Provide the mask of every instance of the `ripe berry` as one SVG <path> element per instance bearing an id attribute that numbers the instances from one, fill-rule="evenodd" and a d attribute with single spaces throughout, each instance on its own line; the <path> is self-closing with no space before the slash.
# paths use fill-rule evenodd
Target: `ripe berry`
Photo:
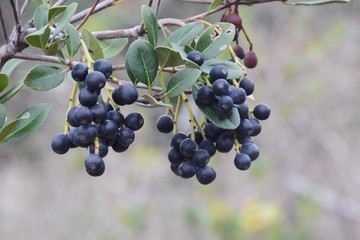
<path id="1" fill-rule="evenodd" d="M 109 60 L 103 59 L 99 59 L 95 61 L 93 67 L 94 71 L 98 71 L 104 74 L 106 78 L 108 78 L 112 75 L 113 69 L 112 70 L 112 65 Z"/>
<path id="2" fill-rule="evenodd" d="M 93 125 L 89 124 L 90 125 L 82 125 L 79 127 L 77 129 L 74 136 L 74 140 L 76 144 L 77 145 L 81 147 L 85 147 L 94 142 L 97 133 L 96 129 Z"/>
<path id="3" fill-rule="evenodd" d="M 156 123 L 156 126 L 159 132 L 160 131 L 162 133 L 170 133 L 173 129 L 173 125 L 174 125 L 172 116 L 167 115 L 163 115 L 159 117 Z"/>
<path id="4" fill-rule="evenodd" d="M 234 51 L 237 57 L 241 58 L 239 59 L 244 59 L 245 55 L 244 49 L 239 45 L 237 43 L 233 48 Z"/>
<path id="5" fill-rule="evenodd" d="M 225 96 L 221 96 L 218 102 L 216 109 L 216 116 L 220 119 L 226 119 L 231 117 L 233 112 L 233 106 L 234 104 L 232 98 L 229 96 L 223 95 Z"/>
<path id="6" fill-rule="evenodd" d="M 97 71 L 93 71 L 86 76 L 85 83 L 90 90 L 93 91 L 99 90 L 103 88 L 104 87 L 106 83 L 106 79 L 105 75 L 101 72 Z"/>
<path id="7" fill-rule="evenodd" d="M 237 133 L 239 133 L 241 135 L 245 135 L 250 136 L 254 130 L 254 127 L 252 123 L 249 119 L 241 119 L 240 123 L 237 129 L 236 128 Z"/>
<path id="8" fill-rule="evenodd" d="M 97 103 L 99 94 L 95 91 L 90 90 L 87 86 L 85 86 L 80 90 L 78 98 L 81 105 L 89 107 L 91 107 L 95 105 Z"/>
<path id="9" fill-rule="evenodd" d="M 224 17 L 224 21 L 230 23 L 232 23 L 236 28 L 241 29 L 242 27 L 242 20 L 238 14 L 234 13 L 230 13 L 228 14 Z"/>
<path id="10" fill-rule="evenodd" d="M 97 123 L 101 123 L 105 121 L 106 120 L 107 112 L 104 106 L 105 105 L 97 104 L 90 109 L 92 116 L 92 118 L 93 122 Z"/>
<path id="11" fill-rule="evenodd" d="M 113 99 L 115 103 L 116 103 L 119 105 L 129 105 L 133 103 L 137 100 L 138 96 L 138 93 L 136 89 L 133 85 L 124 83 L 121 85 L 113 91 L 112 96 Z"/>
<path id="12" fill-rule="evenodd" d="M 260 123 L 258 119 L 254 118 L 249 118 L 249 119 L 251 122 L 254 128 L 253 132 L 249 135 L 252 136 L 256 136 L 260 133 L 262 128 Z"/>
<path id="13" fill-rule="evenodd" d="M 192 51 L 187 55 L 187 59 L 188 59 L 194 62 L 195 63 L 199 66 L 201 66 L 204 62 L 204 56 L 201 52 L 194 50 Z"/>
<path id="14" fill-rule="evenodd" d="M 233 99 L 234 104 L 241 104 L 245 102 L 246 100 L 246 93 L 244 89 L 242 88 L 238 88 L 232 87 L 234 88 L 230 88 L 229 96 Z"/>
<path id="15" fill-rule="evenodd" d="M 103 138 L 108 139 L 114 138 L 117 133 L 118 127 L 117 125 L 114 121 L 110 120 L 106 120 L 102 123 L 97 125 L 97 132 L 99 136 L 99 137 Z"/>
<path id="16" fill-rule="evenodd" d="M 226 79 L 223 79 L 222 78 L 215 80 L 212 87 L 213 89 L 213 93 L 218 96 L 227 95 L 228 95 L 229 91 L 229 84 Z"/>
<path id="17" fill-rule="evenodd" d="M 99 156 L 95 154 L 89 154 L 85 159 L 84 163 L 87 173 L 92 176 L 99 176 L 103 174 L 105 170 L 105 164 L 102 158 Z"/>
<path id="18" fill-rule="evenodd" d="M 209 152 L 203 149 L 200 149 L 193 155 L 192 160 L 195 165 L 195 166 L 200 167 L 200 168 L 205 166 L 209 163 L 210 159 L 210 155 Z"/>
<path id="19" fill-rule="evenodd" d="M 234 144 L 234 140 L 232 135 L 225 133 L 221 135 L 220 135 L 216 141 L 216 149 L 220 152 L 225 153 L 229 152 L 232 148 Z"/>
<path id="20" fill-rule="evenodd" d="M 178 171 L 179 175 L 183 178 L 189 178 L 193 177 L 196 173 L 197 169 L 195 165 L 193 163 L 189 162 L 184 162 L 180 164 L 177 171 Z"/>
<path id="21" fill-rule="evenodd" d="M 203 130 L 205 134 L 205 137 L 210 140 L 210 141 L 215 142 L 220 135 L 222 134 L 222 130 L 213 123 L 208 123 L 204 126 Z"/>
<path id="22" fill-rule="evenodd" d="M 246 53 L 244 59 L 244 65 L 248 68 L 255 68 L 258 62 L 257 56 L 256 56 L 255 52 L 251 51 L 250 51 Z"/>
<path id="23" fill-rule="evenodd" d="M 67 122 L 73 127 L 79 127 L 80 125 L 75 119 L 74 115 L 74 111 L 75 111 L 77 107 L 75 106 L 73 107 L 68 111 L 67 116 Z"/>
<path id="24" fill-rule="evenodd" d="M 89 108 L 85 106 L 79 106 L 74 110 L 73 117 L 74 121 L 82 125 L 86 125 L 91 123 L 92 121 L 92 116 L 91 112 Z"/>
<path id="25" fill-rule="evenodd" d="M 172 163 L 176 163 L 181 164 L 179 163 L 183 162 L 184 158 L 182 154 L 181 154 L 179 150 L 174 147 L 172 147 L 169 149 L 168 156 L 168 160 Z"/>
<path id="26" fill-rule="evenodd" d="M 170 167 L 171 170 L 175 175 L 179 176 L 178 168 L 180 164 L 172 163 L 171 162 Z"/>
<path id="27" fill-rule="evenodd" d="M 228 75 L 228 71 L 226 67 L 222 65 L 216 65 L 211 69 L 209 74 L 210 80 L 212 83 L 218 79 L 222 78 L 225 79 L 226 79 Z"/>
<path id="28" fill-rule="evenodd" d="M 247 95 L 251 95 L 254 91 L 254 85 L 253 81 L 249 78 L 245 77 L 246 78 L 243 78 L 240 82 L 239 86 L 245 90 L 246 94 Z"/>
<path id="29" fill-rule="evenodd" d="M 122 114 L 119 112 L 115 110 L 111 110 L 107 112 L 107 119 L 112 121 L 115 122 L 118 127 L 120 127 L 124 122 L 124 118 L 123 114 Z"/>
<path id="30" fill-rule="evenodd" d="M 134 131 L 136 131 L 140 129 L 144 124 L 144 120 L 141 114 L 139 113 L 134 112 L 127 115 L 124 121 L 124 125 Z"/>
<path id="31" fill-rule="evenodd" d="M 195 142 L 198 144 L 200 144 L 200 143 L 203 139 L 203 137 L 199 131 L 197 130 L 194 131 L 195 138 Z M 186 137 L 191 138 L 191 133 Z"/>
<path id="32" fill-rule="evenodd" d="M 79 63 L 75 65 L 72 70 L 71 73 L 72 78 L 76 81 L 79 82 L 85 81 L 85 79 L 88 73 L 88 66 L 86 64 L 82 63 Z"/>
<path id="33" fill-rule="evenodd" d="M 128 146 L 124 146 L 120 144 L 120 143 L 116 141 L 112 146 L 112 148 L 114 151 L 119 153 L 124 152 L 130 147 Z"/>
<path id="34" fill-rule="evenodd" d="M 182 155 L 186 158 L 191 158 L 195 153 L 197 149 L 197 145 L 195 141 L 189 138 L 185 138 L 180 144 L 179 149 Z"/>
<path id="35" fill-rule="evenodd" d="M 267 105 L 262 103 L 257 105 L 256 105 L 253 111 L 253 116 L 259 120 L 265 120 L 269 118 L 271 111 L 270 107 Z"/>
<path id="36" fill-rule="evenodd" d="M 251 160 L 249 156 L 247 154 L 243 153 L 237 153 L 234 159 L 234 163 L 237 169 L 238 168 L 240 170 L 247 170 L 251 165 Z"/>
<path id="37" fill-rule="evenodd" d="M 202 184 L 206 185 L 209 184 L 214 181 L 216 177 L 216 173 L 214 169 L 210 166 L 205 166 L 203 167 L 198 169 L 196 173 L 196 177 L 198 181 Z"/>
<path id="38" fill-rule="evenodd" d="M 127 146 L 131 145 L 135 138 L 135 136 L 134 131 L 129 128 L 125 127 L 118 129 L 118 137 L 117 139 L 118 143 L 119 143 L 124 146 Z"/>
<path id="39" fill-rule="evenodd" d="M 240 153 L 244 153 L 248 155 L 251 159 L 253 161 L 258 158 L 259 154 L 259 148 L 253 143 L 246 143 L 242 145 L 240 149 Z"/>
<path id="40" fill-rule="evenodd" d="M 105 105 L 104 105 L 107 112 L 113 110 L 114 110 L 114 109 L 111 103 L 110 102 L 106 102 Z"/>
<path id="41" fill-rule="evenodd" d="M 196 102 L 199 104 L 208 105 L 212 103 L 215 99 L 213 92 L 213 88 L 209 86 L 205 85 L 198 90 L 196 97 Z"/>
<path id="42" fill-rule="evenodd" d="M 210 155 L 211 158 L 216 153 L 216 149 L 213 143 L 208 139 L 204 139 L 200 142 L 199 147 L 199 149 L 203 149 L 207 151 Z"/>
<path id="43" fill-rule="evenodd" d="M 55 153 L 60 154 L 64 154 L 69 150 L 70 146 L 70 142 L 68 137 L 64 134 L 58 134 L 52 139 L 51 146 L 52 148 Z"/>
<path id="44" fill-rule="evenodd" d="M 239 114 L 241 119 L 243 119 L 248 118 L 249 110 L 249 108 L 246 102 L 245 102 L 241 104 L 237 107 L 238 109 Z"/>
<path id="45" fill-rule="evenodd" d="M 99 140 L 99 156 L 101 157 L 105 157 L 108 153 L 108 147 L 103 140 Z M 93 142 L 91 145 L 90 143 L 89 152 L 91 153 L 95 153 L 95 145 Z"/>
<path id="46" fill-rule="evenodd" d="M 77 128 L 71 128 L 70 131 L 69 131 L 67 136 L 69 140 L 70 144 L 70 146 L 69 144 L 70 148 L 75 148 L 78 146 L 75 143 L 74 137 L 77 130 Z"/>
<path id="47" fill-rule="evenodd" d="M 183 140 L 187 138 L 187 136 L 183 133 L 179 132 L 179 133 L 174 134 L 171 139 L 170 146 L 172 146 L 179 150 L 180 144 Z"/>

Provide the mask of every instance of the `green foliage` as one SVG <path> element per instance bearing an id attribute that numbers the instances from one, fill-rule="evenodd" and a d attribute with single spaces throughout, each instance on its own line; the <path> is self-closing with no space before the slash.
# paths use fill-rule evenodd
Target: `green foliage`
<path id="1" fill-rule="evenodd" d="M 3 104 L 0 104 L 0 130 L 4 124 L 6 120 L 6 110 Z"/>
<path id="2" fill-rule="evenodd" d="M 68 38 L 66 42 L 67 49 L 70 59 L 72 60 L 74 56 L 75 56 L 79 49 L 81 44 L 79 35 L 77 31 L 73 25 L 68 23 L 66 26 L 66 33 L 68 36 Z"/>
<path id="3" fill-rule="evenodd" d="M 194 69 L 190 68 L 186 68 L 180 71 L 179 71 L 173 75 L 172 76 L 169 81 L 167 85 L 166 92 L 166 96 L 170 97 L 175 97 L 179 95 L 187 89 L 192 87 L 196 80 L 200 77 L 201 71 Z"/>
<path id="4" fill-rule="evenodd" d="M 48 25 L 46 25 L 40 29 L 26 36 L 25 41 L 31 46 L 42 49 L 44 52 L 46 49 L 46 45 L 50 36 L 51 31 Z"/>
<path id="5" fill-rule="evenodd" d="M 204 27 L 204 25 L 200 22 L 191 22 L 193 23 L 189 23 L 179 28 L 170 35 L 168 39 L 171 43 L 175 43 L 179 45 L 179 46 L 183 46 L 191 41 L 198 35 L 201 33 Z"/>
<path id="6" fill-rule="evenodd" d="M 53 33 L 53 35 L 56 35 L 62 31 L 70 21 L 73 15 L 75 14 L 77 7 L 78 4 L 76 3 L 72 3 L 68 6 L 67 6 L 65 10 L 62 14 L 58 22 L 57 23 L 56 27 Z"/>
<path id="7" fill-rule="evenodd" d="M 36 29 L 38 30 L 48 25 L 49 11 L 49 4 L 45 3 L 47 4 L 42 4 L 38 7 L 36 9 L 34 15 L 34 24 Z"/>
<path id="8" fill-rule="evenodd" d="M 4 73 L 0 72 L 0 93 L 6 89 L 9 84 L 9 80 L 8 75 L 7 75 Z"/>
<path id="9" fill-rule="evenodd" d="M 110 58 L 115 56 L 119 54 L 126 46 L 128 42 L 128 39 L 126 38 L 122 39 L 108 39 L 100 40 L 99 43 L 101 47 L 105 58 Z"/>
<path id="10" fill-rule="evenodd" d="M 233 62 L 227 60 L 215 59 L 210 59 L 203 62 L 205 63 L 201 66 L 201 71 L 206 74 L 209 74 L 212 67 L 213 67 L 220 64 L 224 66 L 228 69 L 228 78 L 230 79 L 234 79 L 239 78 L 244 75 L 243 70 L 240 66 Z"/>
<path id="11" fill-rule="evenodd" d="M 104 58 L 104 55 L 101 47 L 98 40 L 97 40 L 89 30 L 85 29 L 83 29 L 81 35 L 83 41 L 85 42 L 86 46 L 88 49 L 93 60 L 101 59 Z"/>
<path id="12" fill-rule="evenodd" d="M 24 82 L 22 81 L 20 81 L 16 84 L 0 97 L 0 103 L 5 103 L 10 99 L 24 86 Z"/>
<path id="13" fill-rule="evenodd" d="M 158 60 L 161 68 L 169 67 L 173 67 L 178 66 L 184 64 L 184 61 L 182 57 L 179 52 L 172 49 L 168 47 L 162 46 L 160 46 L 155 49 Z"/>
<path id="14" fill-rule="evenodd" d="M 65 70 L 62 69 L 54 66 L 38 65 L 31 69 L 24 79 L 24 84 L 30 88 L 34 90 L 41 91 L 46 91 L 52 89 L 56 87 L 62 83 L 65 77 Z"/>
<path id="15" fill-rule="evenodd" d="M 143 5 L 141 9 L 142 18 L 145 28 L 147 31 L 147 35 L 149 43 L 155 48 L 157 46 L 158 36 L 158 25 L 157 18 L 153 9 L 146 5 Z"/>

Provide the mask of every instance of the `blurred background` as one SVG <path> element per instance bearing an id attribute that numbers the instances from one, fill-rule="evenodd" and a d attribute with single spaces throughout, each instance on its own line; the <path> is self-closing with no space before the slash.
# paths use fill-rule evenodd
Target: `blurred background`
<path id="1" fill-rule="evenodd" d="M 261 4 L 250 7 L 241 6 L 239 10 L 245 26 L 250 36 L 259 59 L 259 65 L 248 73 L 256 84 L 254 105 L 261 102 L 269 104 L 273 110 L 270 119 L 262 123 L 263 132 L 254 139 L 262 154 L 245 173 L 237 170 L 233 164 L 234 152 L 227 154 L 216 154 L 211 163 L 217 172 L 217 179 L 209 186 L 200 185 L 195 179 L 185 180 L 174 175 L 169 168 L 167 153 L 171 136 L 158 133 L 155 128 L 156 119 L 166 110 L 162 109 L 146 109 L 136 106 L 122 108 L 125 113 L 136 111 L 142 113 L 145 119 L 145 127 L 136 133 L 135 143 L 123 154 L 110 153 L 105 159 L 107 169 L 102 177 L 92 178 L 84 171 L 83 160 L 87 153 L 84 149 L 73 149 L 65 155 L 58 155 L 52 152 L 50 145 L 52 137 L 63 130 L 63 124 L 72 85 L 71 79 L 66 79 L 61 86 L 48 92 L 36 92 L 25 88 L 6 104 L 9 119 L 13 119 L 26 108 L 35 103 L 48 102 L 54 104 L 51 115 L 39 131 L 22 141 L 0 145 L 0 239 L 23 240 L 56 239 L 149 239 L 153 240 L 174 239 L 234 240 L 245 239 L 360 239 L 360 100 L 359 96 L 360 86 L 360 1 L 354 0 L 349 4 L 338 4 L 315 7 L 293 7 L 278 3 Z M 91 17 L 85 26 L 91 30 L 117 29 L 135 26 L 140 23 L 140 6 L 148 1 L 124 1 L 124 2 Z M 205 11 L 209 5 L 192 4 L 174 0 L 163 1 L 159 13 L 159 18 L 171 17 L 186 18 Z M 37 63 L 31 62 L 22 65 L 11 77 L 13 84 L 24 77 L 27 69 Z M 13 19 L 10 11 L 5 11 L 9 33 Z M 124 55 L 110 59 L 115 64 L 123 64 Z M 220 18 L 221 13 L 208 18 L 209 22 L 217 22 Z M 82 10 L 92 4 L 87 1 L 82 1 L 79 6 Z M 239 39 L 243 46 L 248 46 L 241 34 Z M 27 10 L 27 17 L 31 17 L 34 8 Z M 187 129 L 187 122 L 184 114 L 183 127 Z M 116 72 L 116 76 L 125 78 L 122 72 Z M 2 1 L 3 10 L 9 4 Z"/>

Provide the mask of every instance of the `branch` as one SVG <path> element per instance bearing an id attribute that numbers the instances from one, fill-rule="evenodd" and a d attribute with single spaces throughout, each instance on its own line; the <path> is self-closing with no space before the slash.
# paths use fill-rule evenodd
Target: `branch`
<path id="1" fill-rule="evenodd" d="M 31 0 L 25 0 L 20 11 L 20 17 L 21 17 L 27 8 L 30 1 Z"/>
<path id="2" fill-rule="evenodd" d="M 95 1 L 91 8 L 85 16 L 80 23 L 76 28 L 76 30 L 79 30 L 88 19 L 92 13 L 93 13 L 95 8 L 98 4 L 100 0 L 95 0 Z"/>
<path id="3" fill-rule="evenodd" d="M 37 61 L 41 61 L 53 63 L 60 64 L 64 64 L 60 59 L 56 57 L 43 55 L 34 54 L 20 53 L 21 52 L 14 54 L 13 57 L 14 58 L 28 60 Z M 67 58 L 66 60 L 66 65 L 70 66 L 71 63 L 70 62 Z M 73 61 L 72 64 L 74 65 L 78 62 Z"/>
<path id="4" fill-rule="evenodd" d="M 100 11 L 115 4 L 118 0 L 106 0 L 97 5 L 91 14 L 91 15 Z M 70 23 L 74 23 L 81 20 L 82 19 L 87 15 L 91 8 L 88 8 L 74 15 L 71 20 Z"/>
<path id="5" fill-rule="evenodd" d="M 53 6 L 53 7 L 57 6 L 61 6 L 62 5 L 66 2 L 68 1 L 66 0 L 60 0 L 56 2 Z"/>
<path id="6" fill-rule="evenodd" d="M 1 5 L 0 7 L 0 19 L 3 33 L 5 42 L 9 41 L 8 40 L 8 37 L 6 29 L 5 22 L 3 17 Z"/>
<path id="7" fill-rule="evenodd" d="M 287 2 L 287 0 L 255 0 L 244 2 L 239 1 L 241 0 L 233 0 L 235 1 L 230 1 L 230 5 L 238 4 L 239 5 L 249 5 L 249 6 L 253 4 L 257 4 L 273 2 Z M 206 4 L 210 4 L 214 1 L 212 0 L 182 0 L 180 1 L 187 2 L 195 3 Z M 221 6 L 223 6 L 222 4 Z"/>

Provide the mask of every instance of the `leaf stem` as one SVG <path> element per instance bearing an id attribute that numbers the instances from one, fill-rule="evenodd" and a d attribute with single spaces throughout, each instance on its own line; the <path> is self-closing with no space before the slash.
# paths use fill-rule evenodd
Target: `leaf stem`
<path id="1" fill-rule="evenodd" d="M 190 126 L 191 126 L 191 139 L 195 140 L 195 131 L 196 127 L 195 125 L 194 116 L 188 99 L 185 93 L 181 93 L 181 97 L 186 107 L 188 113 Z"/>
<path id="2" fill-rule="evenodd" d="M 70 102 L 66 113 L 65 120 L 64 134 L 67 135 L 70 129 L 70 126 L 67 120 L 67 115 L 71 108 L 75 106 L 76 96 L 78 90 L 78 86 L 77 82 L 74 82 L 74 83 L 72 91 L 70 98 Z"/>
<path id="3" fill-rule="evenodd" d="M 229 45 L 228 47 L 229 53 L 230 51 L 231 56 L 236 64 L 241 67 L 243 71 L 243 76 L 239 79 L 241 79 L 247 75 L 247 72 L 245 67 L 238 59 L 235 52 L 234 51 L 231 45 Z"/>
<path id="4" fill-rule="evenodd" d="M 181 95 L 178 96 L 176 107 L 175 110 L 175 114 L 173 122 L 174 122 L 174 127 L 173 131 L 174 135 L 176 133 L 178 133 L 178 118 L 180 110 L 181 103 L 182 103 L 181 99 Z"/>
<path id="5" fill-rule="evenodd" d="M 94 61 L 91 56 L 85 43 L 84 40 L 81 39 L 80 42 L 85 56 L 87 64 L 89 68 L 90 70 L 92 65 L 92 64 Z"/>

